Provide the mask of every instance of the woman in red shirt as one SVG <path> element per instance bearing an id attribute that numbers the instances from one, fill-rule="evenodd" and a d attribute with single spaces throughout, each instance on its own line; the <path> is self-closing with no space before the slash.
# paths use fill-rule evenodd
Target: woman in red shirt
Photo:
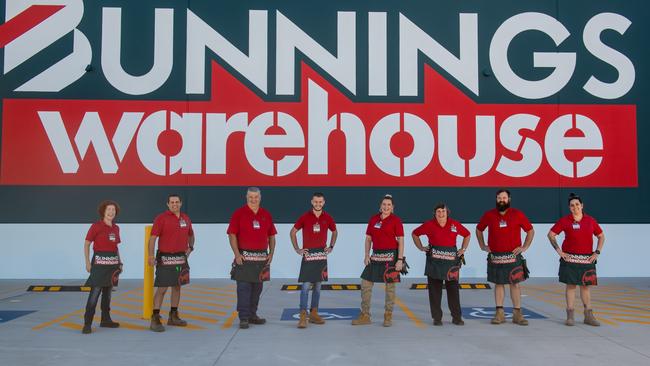
<path id="1" fill-rule="evenodd" d="M 576 286 L 580 286 L 580 294 L 584 307 L 584 324 L 595 326 L 601 325 L 594 316 L 591 306 L 590 286 L 597 285 L 596 262 L 604 245 L 605 237 L 603 231 L 594 218 L 584 213 L 582 199 L 571 192 L 568 199 L 570 214 L 559 219 L 549 231 L 548 236 L 550 242 L 560 257 L 559 281 L 566 284 L 567 319 L 565 325 L 574 326 L 574 306 Z M 565 237 L 561 249 L 557 243 L 556 236 L 564 231 Z M 597 247 L 594 252 L 593 248 L 593 235 L 598 238 Z"/>
<path id="2" fill-rule="evenodd" d="M 370 312 L 370 306 L 373 283 L 378 282 L 386 284 L 385 312 L 383 325 L 387 327 L 392 326 L 392 314 L 395 297 L 395 284 L 400 281 L 400 275 L 404 262 L 403 252 L 404 248 L 404 233 L 402 221 L 399 217 L 393 214 L 394 205 L 392 195 L 385 195 L 381 201 L 379 213 L 371 217 L 366 230 L 364 263 L 366 267 L 361 275 L 362 280 L 361 287 L 361 312 L 358 318 L 352 321 L 352 325 L 363 325 L 371 323 Z M 373 250 L 370 256 L 371 245 Z"/>
<path id="3" fill-rule="evenodd" d="M 412 232 L 412 238 L 416 246 L 420 250 L 427 253 L 425 271 L 427 277 L 430 308 L 433 324 L 437 326 L 442 326 L 442 315 L 441 302 L 443 281 L 445 281 L 448 304 L 452 317 L 452 323 L 458 325 L 464 325 L 459 299 L 459 272 L 462 261 L 461 257 L 469 246 L 470 233 L 461 223 L 448 217 L 450 208 L 444 203 L 438 203 L 434 209 L 434 218 L 425 222 Z M 456 250 L 456 241 L 458 234 L 464 238 L 460 250 Z M 425 248 L 420 239 L 421 234 L 427 236 L 429 245 Z"/>
<path id="4" fill-rule="evenodd" d="M 120 243 L 119 227 L 113 222 L 119 211 L 119 206 L 115 201 L 102 201 L 98 208 L 100 220 L 92 224 L 85 238 L 84 249 L 86 271 L 91 274 L 84 285 L 91 287 L 87 301 L 82 332 L 86 334 L 91 333 L 91 326 L 99 296 L 102 295 L 101 308 L 101 318 L 100 327 L 115 328 L 119 327 L 119 323 L 112 321 L 110 314 L 110 304 L 112 287 L 117 286 L 119 274 L 123 269 L 117 245 Z M 89 251 L 91 242 L 93 246 L 93 256 L 91 261 Z"/>

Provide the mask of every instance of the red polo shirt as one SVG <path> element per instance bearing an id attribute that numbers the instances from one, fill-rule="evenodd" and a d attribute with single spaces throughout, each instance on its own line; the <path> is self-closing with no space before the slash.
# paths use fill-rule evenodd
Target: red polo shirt
<path id="1" fill-rule="evenodd" d="M 527 217 L 520 211 L 514 208 L 509 208 L 503 216 L 496 208 L 485 212 L 477 226 L 478 231 L 483 231 L 488 227 L 488 244 L 490 251 L 499 252 L 509 252 L 522 245 L 521 234 L 520 230 L 527 232 L 533 228 Z"/>
<path id="2" fill-rule="evenodd" d="M 181 212 L 179 217 L 178 217 L 169 210 L 157 216 L 154 221 L 151 236 L 158 236 L 158 251 L 165 253 L 170 253 L 185 252 L 189 244 L 189 237 L 194 236 L 191 220 L 187 215 Z"/>
<path id="3" fill-rule="evenodd" d="M 325 248 L 327 240 L 327 230 L 336 231 L 336 225 L 333 219 L 330 215 L 323 211 L 321 213 L 318 217 L 314 214 L 313 210 L 310 210 L 301 216 L 294 225 L 294 228 L 298 230 L 302 230 L 303 244 L 303 248 L 307 249 L 316 248 Z"/>
<path id="4" fill-rule="evenodd" d="M 278 234 L 274 225 L 271 214 L 265 209 L 260 207 L 256 214 L 247 204 L 233 212 L 226 234 L 233 234 L 237 236 L 238 244 L 239 249 L 248 250 L 267 250 L 269 237 Z"/>
<path id="5" fill-rule="evenodd" d="M 398 216 L 391 214 L 382 220 L 381 217 L 381 213 L 374 215 L 370 218 L 365 234 L 370 236 L 372 240 L 372 246 L 373 250 L 384 250 L 397 249 L 398 247 L 397 237 L 403 237 L 404 235 L 403 225 L 401 220 Z"/>
<path id="6" fill-rule="evenodd" d="M 469 231 L 458 221 L 448 218 L 446 224 L 441 227 L 435 218 L 425 222 L 414 230 L 413 234 L 417 236 L 425 235 L 427 236 L 429 245 L 435 246 L 456 247 L 456 239 L 458 235 L 465 237 L 470 235 Z"/>
<path id="7" fill-rule="evenodd" d="M 595 219 L 585 214 L 580 221 L 575 221 L 572 215 L 570 214 L 559 219 L 550 230 L 556 234 L 565 233 L 565 237 L 562 246 L 562 251 L 574 254 L 591 254 L 593 251 L 593 236 L 599 236 L 603 231 Z"/>
<path id="8" fill-rule="evenodd" d="M 119 227 L 114 223 L 110 227 L 101 220 L 92 224 L 87 233 L 85 240 L 93 243 L 93 250 L 96 252 L 117 252 L 117 245 L 121 242 L 119 232 Z"/>

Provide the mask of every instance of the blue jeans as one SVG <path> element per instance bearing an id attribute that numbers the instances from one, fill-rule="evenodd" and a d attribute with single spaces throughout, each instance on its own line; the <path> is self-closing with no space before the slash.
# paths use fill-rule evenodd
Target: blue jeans
<path id="1" fill-rule="evenodd" d="M 313 291 L 311 303 L 311 308 L 317 309 L 319 305 L 320 292 L 321 288 L 321 282 L 309 283 L 311 282 L 303 282 L 302 284 L 300 298 L 300 310 L 307 310 L 308 294 L 309 296 L 310 285 L 313 284 Z"/>

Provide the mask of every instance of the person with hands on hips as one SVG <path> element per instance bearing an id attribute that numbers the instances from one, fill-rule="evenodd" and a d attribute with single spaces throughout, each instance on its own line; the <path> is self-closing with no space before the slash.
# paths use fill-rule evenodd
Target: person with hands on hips
<path id="1" fill-rule="evenodd" d="M 459 298 L 459 275 L 462 264 L 462 258 L 469 244 L 470 232 L 459 222 L 449 217 L 449 207 L 444 203 L 438 203 L 434 208 L 434 218 L 423 223 L 412 232 L 412 238 L 417 248 L 426 253 L 425 273 L 427 277 L 430 308 L 433 324 L 437 326 L 443 325 L 441 304 L 443 280 L 446 288 L 448 305 L 452 316 L 452 323 L 456 325 L 464 325 Z M 429 243 L 428 247 L 423 246 L 419 236 L 426 235 Z M 460 235 L 463 239 L 460 249 L 456 250 L 456 238 Z"/>
<path id="2" fill-rule="evenodd" d="M 565 290 L 567 309 L 567 317 L 565 324 L 572 327 L 575 323 L 574 316 L 574 308 L 576 287 L 580 285 L 580 295 L 584 308 L 584 323 L 593 326 L 599 326 L 600 322 L 595 318 L 591 305 L 591 296 L 590 287 L 597 285 L 596 262 L 604 245 L 605 237 L 602 229 L 594 218 L 584 213 L 584 207 L 582 199 L 577 195 L 570 193 L 568 200 L 570 214 L 559 219 L 550 230 L 548 234 L 549 241 L 560 257 L 559 276 L 559 281 L 566 284 Z M 565 236 L 561 249 L 557 242 L 557 236 L 563 232 Z M 593 239 L 594 235 L 598 240 L 596 250 L 593 250 Z"/>

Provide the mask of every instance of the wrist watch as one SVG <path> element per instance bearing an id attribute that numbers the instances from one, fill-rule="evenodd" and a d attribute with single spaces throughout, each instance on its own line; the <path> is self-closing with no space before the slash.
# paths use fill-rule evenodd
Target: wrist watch
<path id="1" fill-rule="evenodd" d="M 601 254 L 600 250 L 597 249 L 593 252 L 599 255 Z"/>

